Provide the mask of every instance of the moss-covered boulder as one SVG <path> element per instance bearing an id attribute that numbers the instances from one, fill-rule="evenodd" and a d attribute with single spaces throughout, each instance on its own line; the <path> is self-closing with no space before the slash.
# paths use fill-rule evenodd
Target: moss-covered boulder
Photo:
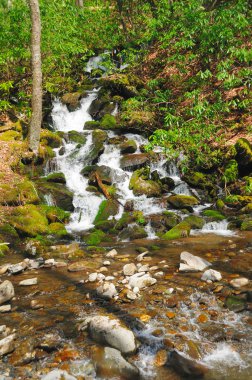
<path id="1" fill-rule="evenodd" d="M 247 139 L 243 138 L 239 138 L 241 139 L 238 139 L 235 145 L 236 153 L 237 151 L 236 159 L 238 163 L 240 168 L 248 174 L 251 173 L 252 169 L 252 147 L 250 143 Z"/>
<path id="2" fill-rule="evenodd" d="M 15 228 L 15 229 L 21 237 L 34 237 L 39 234 L 40 235 L 44 235 L 48 233 L 48 221 L 43 211 L 38 206 L 32 205 L 27 205 L 23 206 L 19 206 L 12 209 L 10 213 L 7 217 L 8 223 Z"/>
<path id="3" fill-rule="evenodd" d="M 108 143 L 110 144 L 117 145 L 122 144 L 127 141 L 127 140 L 126 136 L 122 135 L 118 136 L 115 136 L 108 139 Z"/>
<path id="4" fill-rule="evenodd" d="M 58 222 L 63 223 L 68 222 L 70 217 L 70 212 L 64 210 L 56 206 L 40 205 L 39 207 L 41 211 L 45 214 L 49 222 L 50 223 L 54 223 Z"/>
<path id="5" fill-rule="evenodd" d="M 182 221 L 174 227 L 168 231 L 163 235 L 161 237 L 166 240 L 170 240 L 187 237 L 190 235 L 191 226 L 186 222 L 184 221 Z"/>
<path id="6" fill-rule="evenodd" d="M 135 153 L 137 149 L 137 145 L 135 141 L 133 140 L 129 140 L 124 142 L 120 145 L 120 150 L 122 154 L 128 154 Z"/>
<path id="7" fill-rule="evenodd" d="M 225 184 L 229 184 L 235 182 L 238 178 L 238 165 L 237 161 L 233 159 L 234 160 L 230 160 L 226 165 L 224 169 L 224 173 L 222 177 L 222 182 Z"/>
<path id="8" fill-rule="evenodd" d="M 110 114 L 105 114 L 101 120 L 100 125 L 100 129 L 105 130 L 112 130 L 116 129 L 117 125 L 117 124 L 115 116 L 114 116 Z"/>
<path id="9" fill-rule="evenodd" d="M 149 163 L 150 159 L 150 157 L 149 155 L 144 153 L 139 153 L 141 154 L 128 154 L 123 156 L 120 161 L 120 167 L 125 170 L 132 171 L 133 171 L 140 168 L 145 166 Z"/>
<path id="10" fill-rule="evenodd" d="M 252 203 L 249 203 L 241 209 L 241 212 L 245 214 L 252 214 Z"/>
<path id="11" fill-rule="evenodd" d="M 183 222 L 185 222 L 190 225 L 191 228 L 194 229 L 202 229 L 203 225 L 204 227 L 205 222 L 203 218 L 195 215 L 190 215 L 183 219 Z"/>
<path id="12" fill-rule="evenodd" d="M 69 190 L 62 184 L 50 182 L 48 182 L 42 179 L 36 181 L 36 184 L 38 192 L 40 198 L 43 203 L 48 203 L 46 202 L 49 196 L 51 202 L 55 205 L 64 210 L 72 212 L 74 210 L 73 201 L 73 193 Z"/>
<path id="13" fill-rule="evenodd" d="M 92 171 L 89 175 L 89 182 L 88 180 L 89 185 L 93 185 L 96 186 L 97 184 L 96 174 L 97 175 L 98 175 L 103 184 L 110 185 L 112 184 L 112 171 L 110 167 L 103 165 L 99 166 L 93 166 L 93 170 Z"/>
<path id="14" fill-rule="evenodd" d="M 216 193 L 216 186 L 214 185 L 212 176 L 195 171 L 196 172 L 189 171 L 183 175 L 183 180 L 191 186 L 191 187 L 201 189 L 207 191 L 213 197 Z"/>
<path id="15" fill-rule="evenodd" d="M 75 131 L 73 130 L 74 131 L 69 131 L 68 134 L 68 140 L 71 142 L 73 142 L 77 144 L 83 145 L 85 144 L 87 139 L 85 134 L 80 132 Z"/>
<path id="16" fill-rule="evenodd" d="M 222 210 L 225 208 L 225 204 L 223 200 L 221 199 L 217 199 L 216 204 L 216 206 L 217 210 L 221 211 Z"/>
<path id="17" fill-rule="evenodd" d="M 41 131 L 40 138 L 40 143 L 45 146 L 48 146 L 52 148 L 57 148 L 61 146 L 62 144 L 62 138 L 57 133 L 50 131 L 46 129 L 42 129 Z"/>
<path id="18" fill-rule="evenodd" d="M 91 246 L 96 246 L 100 244 L 106 235 L 102 230 L 97 229 L 92 232 L 91 233 L 88 237 L 84 237 L 83 239 L 86 243 L 87 244 Z"/>
<path id="19" fill-rule="evenodd" d="M 7 223 L 1 223 L 0 226 L 0 241 L 2 242 L 6 242 L 12 245 L 13 244 L 14 244 L 19 241 L 19 236 L 17 232 L 13 226 Z"/>
<path id="20" fill-rule="evenodd" d="M 110 115 L 113 111 L 115 108 L 115 103 L 113 102 L 111 102 L 111 97 L 105 94 L 104 96 L 99 97 L 93 101 L 88 110 L 89 114 L 91 115 L 93 119 L 97 120 L 101 120 L 102 119 L 104 115 L 108 114 Z"/>
<path id="21" fill-rule="evenodd" d="M 10 205 L 31 204 L 35 204 L 39 202 L 39 197 L 35 186 L 33 182 L 26 180 L 22 180 L 20 177 L 20 182 L 8 183 L 0 183 L 0 205 Z"/>
<path id="22" fill-rule="evenodd" d="M 203 210 L 202 215 L 206 217 L 207 217 L 208 221 L 221 221 L 225 219 L 225 216 L 221 213 L 219 211 L 215 210 L 207 209 L 209 210 Z"/>
<path id="23" fill-rule="evenodd" d="M 136 225 L 132 226 L 130 226 L 125 228 L 120 232 L 118 236 L 120 240 L 129 240 L 142 239 L 147 237 L 148 235 L 144 228 L 144 227 Z"/>
<path id="24" fill-rule="evenodd" d="M 252 231 L 252 218 L 250 219 L 246 219 L 246 220 L 242 222 L 241 226 L 241 230 L 244 231 Z"/>
<path id="25" fill-rule="evenodd" d="M 6 141 L 22 140 L 22 134 L 20 132 L 13 130 L 10 130 L 6 131 L 2 133 L 0 133 L 0 141 L 4 141 L 8 142 Z"/>
<path id="26" fill-rule="evenodd" d="M 162 186 L 163 192 L 168 192 L 172 191 L 175 187 L 175 181 L 170 177 L 164 177 L 160 179 Z"/>
<path id="27" fill-rule="evenodd" d="M 49 235 L 53 235 L 54 237 L 61 238 L 71 238 L 71 236 L 67 231 L 64 225 L 65 224 L 63 224 L 59 222 L 55 222 L 50 224 L 48 230 Z"/>
<path id="28" fill-rule="evenodd" d="M 63 95 L 61 99 L 62 103 L 66 105 L 69 111 L 75 111 L 80 105 L 80 100 L 82 96 L 82 93 L 80 92 L 75 92 L 73 93 L 67 93 Z"/>
<path id="29" fill-rule="evenodd" d="M 248 204 L 252 202 L 252 196 L 231 195 L 230 195 L 226 197 L 225 197 L 223 201 L 224 201 L 225 205 L 229 206 L 227 207 L 235 208 L 239 209 L 246 206 Z"/>
<path id="30" fill-rule="evenodd" d="M 99 157 L 104 151 L 104 142 L 105 142 L 107 138 L 107 134 L 106 132 L 99 129 L 97 129 L 93 131 L 92 136 L 92 146 L 91 146 L 88 158 L 88 162 L 91 164 L 93 164 L 97 163 Z"/>
<path id="31" fill-rule="evenodd" d="M 158 197 L 160 196 L 162 192 L 162 188 L 159 183 L 148 179 L 149 175 L 149 169 L 144 168 L 136 170 L 133 174 L 132 174 L 129 185 L 130 190 L 133 190 L 134 195 L 137 196 L 145 195 L 148 197 Z"/>
<path id="32" fill-rule="evenodd" d="M 138 90 L 143 87 L 143 83 L 141 82 L 139 78 L 131 74 L 129 74 L 117 73 L 101 79 L 101 83 L 104 88 L 110 90 L 112 96 L 118 95 L 123 97 L 127 99 L 138 95 Z"/>
<path id="33" fill-rule="evenodd" d="M 149 217 L 150 224 L 153 229 L 157 232 L 160 233 L 164 233 L 168 230 L 172 229 L 174 227 L 180 222 L 181 222 L 181 217 L 175 213 L 167 211 L 166 211 L 161 214 L 156 214 Z"/>
<path id="34" fill-rule="evenodd" d="M 45 178 L 47 182 L 52 182 L 66 184 L 66 181 L 64 173 L 58 172 L 54 172 L 52 173 L 51 173 Z"/>
<path id="35" fill-rule="evenodd" d="M 110 200 L 103 200 L 100 205 L 99 208 L 98 212 L 93 223 L 96 225 L 98 222 L 108 220 L 108 219 L 110 216 L 114 216 L 118 213 L 119 209 L 119 205 L 117 201 L 112 199 Z"/>
<path id="36" fill-rule="evenodd" d="M 172 195 L 167 198 L 168 203 L 174 207 L 174 208 L 181 209 L 187 209 L 190 211 L 192 210 L 193 206 L 195 206 L 199 204 L 199 200 L 193 196 L 183 195 Z"/>
<path id="37" fill-rule="evenodd" d="M 114 219 L 110 219 L 112 220 L 107 220 L 103 221 L 105 220 L 100 221 L 95 224 L 96 228 L 103 231 L 103 232 L 107 232 L 113 230 L 115 226 L 116 222 L 116 220 Z"/>
<path id="38" fill-rule="evenodd" d="M 82 129 L 87 130 L 91 130 L 100 129 L 100 122 L 98 121 L 87 121 L 86 123 L 85 121 L 84 128 Z"/>

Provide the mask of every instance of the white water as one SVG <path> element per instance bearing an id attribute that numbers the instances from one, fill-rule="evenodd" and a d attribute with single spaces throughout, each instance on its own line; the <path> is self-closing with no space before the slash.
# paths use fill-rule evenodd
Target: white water
<path id="1" fill-rule="evenodd" d="M 222 220 L 224 221 L 214 222 L 209 222 L 204 225 L 201 231 L 203 233 L 214 233 L 219 235 L 228 236 L 234 236 L 235 234 L 235 232 L 231 230 L 228 229 L 228 221 L 226 220 Z"/>

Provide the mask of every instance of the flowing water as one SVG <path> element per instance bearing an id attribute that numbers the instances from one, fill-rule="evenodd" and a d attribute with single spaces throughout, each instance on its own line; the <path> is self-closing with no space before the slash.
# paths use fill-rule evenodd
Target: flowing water
<path id="1" fill-rule="evenodd" d="M 251 264 L 251 246 L 252 232 L 235 233 L 228 230 L 228 224 L 226 220 L 219 222 L 207 222 L 202 229 L 193 231 L 190 237 L 169 242 L 159 240 L 149 221 L 145 227 L 149 238 L 128 242 L 115 240 L 111 243 L 103 243 L 103 248 L 107 251 L 115 247 L 119 254 L 117 259 L 112 259 L 107 274 L 113 276 L 119 295 L 117 302 L 104 300 L 96 296 L 97 284 L 86 282 L 89 274 L 96 271 L 103 265 L 104 254 L 98 251 L 91 255 L 85 251 L 87 247 L 74 243 L 48 247 L 48 257 L 67 262 L 72 261 L 72 252 L 82 250 L 86 266 L 84 271 L 70 273 L 65 266 L 49 266 L 10 277 L 16 291 L 15 307 L 9 319 L 8 314 L 1 314 L 1 323 L 17 330 L 20 345 L 9 358 L 0 363 L 0 380 L 19 379 L 43 379 L 46 373 L 51 371 L 51 375 L 45 380 L 54 380 L 64 373 L 67 379 L 111 379 L 124 380 L 121 376 L 97 372 L 94 356 L 102 348 L 91 340 L 86 332 L 77 330 L 83 318 L 88 315 L 109 313 L 118 317 L 132 329 L 141 343 L 139 350 L 130 360 L 139 368 L 143 380 L 179 380 L 183 378 L 169 367 L 161 366 L 157 355 L 172 348 L 208 366 L 207 380 L 246 380 L 252 377 L 251 356 L 251 318 L 248 311 L 235 313 L 222 306 L 230 289 L 227 285 L 236 276 L 249 276 Z M 63 149 L 55 149 L 56 158 L 47 168 L 47 175 L 49 171 L 63 172 L 66 178 L 66 185 L 74 194 L 74 210 L 67 228 L 69 232 L 76 233 L 91 229 L 100 204 L 106 197 L 87 191 L 88 179 L 81 175 L 81 170 L 89 163 L 89 153 L 92 146 L 92 132 L 84 128 L 85 122 L 92 120 L 88 111 L 99 90 L 93 90 L 87 94 L 76 111 L 70 112 L 59 100 L 55 100 L 52 115 L 54 129 L 66 133 L 73 131 L 85 133 L 86 143 L 81 147 L 65 138 Z M 134 210 L 142 211 L 145 217 L 155 214 L 161 214 L 167 207 L 166 194 L 161 198 L 136 197 L 128 187 L 132 172 L 120 168 L 121 153 L 118 145 L 106 143 L 97 163 L 98 167 L 104 165 L 110 168 L 112 181 L 116 186 L 120 204 L 116 220 L 121 217 L 126 201 L 133 201 Z M 123 264 L 136 261 L 136 249 L 142 247 L 150 252 L 148 265 L 158 267 L 157 284 L 145 291 L 132 303 L 125 295 L 125 289 L 121 282 Z M 221 271 L 223 280 L 215 284 L 201 282 L 201 273 L 178 273 L 179 258 L 181 251 L 188 251 L 210 261 L 216 270 Z M 198 193 L 181 180 L 179 170 L 174 162 L 168 162 L 160 153 L 159 160 L 151 163 L 151 172 L 157 171 L 160 177 L 171 177 L 175 183 L 174 193 L 200 197 Z M 59 349 L 46 352 L 34 346 L 33 342 L 44 339 L 49 333 L 60 340 Z M 38 276 L 38 285 L 31 288 L 18 286 L 19 281 L 33 276 Z M 138 154 L 146 139 L 138 134 L 126 133 L 125 138 L 136 141 Z M 202 203 L 194 208 L 193 214 L 198 215 L 211 205 Z M 14 252 L 11 261 L 17 263 L 24 258 Z M 29 306 L 34 299 L 42 306 L 34 310 Z M 52 205 L 53 199 L 47 195 L 46 202 Z M 115 137 L 115 133 L 109 130 L 108 138 Z M 188 215 L 177 211 L 183 219 Z M 114 114 L 119 112 L 116 106 Z"/>

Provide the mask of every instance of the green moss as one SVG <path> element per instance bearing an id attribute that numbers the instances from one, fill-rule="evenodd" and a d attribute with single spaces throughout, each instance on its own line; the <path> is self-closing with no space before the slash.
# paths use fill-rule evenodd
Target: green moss
<path id="1" fill-rule="evenodd" d="M 99 208 L 98 212 L 95 218 L 94 223 L 96 226 L 96 223 L 107 220 L 110 216 L 115 216 L 118 212 L 119 207 L 118 203 L 114 200 L 103 200 L 100 205 Z"/>
<path id="2" fill-rule="evenodd" d="M 162 238 L 166 240 L 171 240 L 186 237 L 188 237 L 190 233 L 191 228 L 189 224 L 183 221 L 177 225 L 163 235 L 162 234 Z"/>
<path id="3" fill-rule="evenodd" d="M 35 186 L 31 181 L 25 180 L 24 181 L 14 184 L 1 184 L 0 187 L 0 204 L 7 205 L 18 205 L 23 204 L 38 203 L 39 201 L 39 197 L 36 190 Z"/>
<path id="4" fill-rule="evenodd" d="M 0 224 L 0 241 L 11 243 L 16 242 L 19 238 L 18 234 L 14 227 L 9 224 L 5 223 L 6 224 Z"/>
<path id="5" fill-rule="evenodd" d="M 14 208 L 8 216 L 8 223 L 14 227 L 17 231 L 20 236 L 34 237 L 39 234 L 43 235 L 48 233 L 48 220 L 44 214 L 41 210 L 39 206 L 31 205 L 26 205 L 24 206 L 19 206 Z"/>
<path id="6" fill-rule="evenodd" d="M 191 228 L 196 229 L 202 229 L 202 228 L 205 223 L 204 219 L 198 216 L 192 215 L 187 217 L 186 217 L 183 221 L 189 224 Z"/>
<path id="7" fill-rule="evenodd" d="M 250 143 L 247 139 L 243 138 L 239 138 L 241 139 L 238 139 L 235 145 L 235 146 L 237 153 L 236 159 L 241 166 L 247 166 L 250 168 L 251 168 L 252 162 L 252 147 Z"/>
<path id="8" fill-rule="evenodd" d="M 0 240 L 0 259 L 2 256 L 3 258 L 5 254 L 9 252 L 9 248 L 8 244 L 5 244 L 5 242 L 1 242 Z"/>
<path id="9" fill-rule="evenodd" d="M 117 122 L 116 124 L 116 119 L 113 115 L 107 114 L 105 115 L 104 115 L 100 123 L 100 128 L 106 130 L 112 129 L 112 130 L 116 128 Z"/>
<path id="10" fill-rule="evenodd" d="M 59 172 L 53 172 L 55 173 L 50 173 L 46 178 L 45 177 L 46 181 L 50 182 L 61 183 L 65 184 L 66 182 L 65 175 L 63 173 Z"/>
<path id="11" fill-rule="evenodd" d="M 48 233 L 56 236 L 60 238 L 67 237 L 69 237 L 70 236 L 68 232 L 67 232 L 65 227 L 64 224 L 57 222 L 49 224 L 49 228 Z"/>
<path id="12" fill-rule="evenodd" d="M 135 170 L 132 175 L 130 180 L 129 187 L 130 190 L 133 190 L 134 195 L 137 196 L 145 195 L 148 197 L 157 197 L 161 195 L 162 191 L 160 184 L 155 181 L 147 179 L 149 178 L 149 169 L 147 168 L 140 168 L 142 169 Z"/>
<path id="13" fill-rule="evenodd" d="M 135 153 L 137 149 L 137 145 L 135 141 L 133 140 L 130 140 L 126 141 L 121 144 L 120 145 L 120 149 L 122 154 L 124 154 Z"/>
<path id="14" fill-rule="evenodd" d="M 186 209 L 190 208 L 190 209 L 194 206 L 199 204 L 199 201 L 194 196 L 184 195 L 170 195 L 167 200 L 172 206 L 176 208 L 181 209 L 185 208 Z"/>
<path id="15" fill-rule="evenodd" d="M 90 130 L 99 129 L 100 127 L 100 122 L 96 121 L 87 121 L 86 123 L 85 121 L 84 129 L 86 130 Z"/>
<path id="16" fill-rule="evenodd" d="M 222 199 L 217 199 L 216 204 L 216 208 L 219 210 L 223 210 L 225 208 L 225 204 Z"/>
<path id="17" fill-rule="evenodd" d="M 252 219 L 247 219 L 249 220 L 245 220 L 241 225 L 241 230 L 244 231 L 252 231 Z"/>
<path id="18" fill-rule="evenodd" d="M 45 146 L 48 146 L 52 148 L 57 148 L 61 146 L 62 145 L 62 141 L 61 137 L 57 134 L 58 133 L 52 132 L 46 129 L 42 129 L 41 131 L 40 140 L 41 144 Z"/>
<path id="19" fill-rule="evenodd" d="M 247 204 L 252 202 L 252 196 L 248 196 L 234 195 L 229 195 L 224 199 L 224 203 L 230 207 L 233 207 L 240 208 L 247 205 Z"/>
<path id="20" fill-rule="evenodd" d="M 84 239 L 87 244 L 91 246 L 96 246 L 101 243 L 106 234 L 101 230 L 97 230 L 99 229 L 95 230 L 87 237 L 89 238 Z"/>
<path id="21" fill-rule="evenodd" d="M 202 214 L 207 217 L 211 219 L 211 221 L 220 221 L 225 219 L 225 216 L 218 211 L 216 210 L 203 210 Z"/>
<path id="22" fill-rule="evenodd" d="M 63 223 L 68 221 L 70 216 L 70 212 L 68 212 L 56 206 L 40 205 L 39 207 L 43 213 L 44 213 L 47 218 L 49 222 L 49 223 L 53 223 L 58 222 Z"/>
<path id="23" fill-rule="evenodd" d="M 86 140 L 86 135 L 83 133 L 79 132 L 72 130 L 74 131 L 69 131 L 68 133 L 68 137 L 70 141 L 75 143 L 78 144 L 83 145 L 85 144 L 87 139 Z"/>
<path id="24" fill-rule="evenodd" d="M 238 178 L 238 163 L 234 160 L 230 160 L 226 166 L 225 166 L 224 170 L 224 174 L 222 178 L 223 183 L 229 184 L 235 182 Z"/>
<path id="25" fill-rule="evenodd" d="M 20 132 L 12 130 L 7 131 L 2 133 L 0 133 L 0 141 L 10 141 L 12 142 L 14 140 L 22 140 L 22 134 Z"/>
<path id="26" fill-rule="evenodd" d="M 142 211 L 134 211 L 133 213 L 133 217 L 135 222 L 140 225 L 145 226 L 147 223 L 146 218 L 145 220 L 144 215 Z"/>
<path id="27" fill-rule="evenodd" d="M 241 209 L 242 212 L 246 214 L 248 213 L 252 213 L 252 203 L 249 203 Z"/>
<path id="28" fill-rule="evenodd" d="M 125 212 L 121 215 L 123 216 L 116 222 L 115 227 L 116 230 L 121 230 L 126 227 L 131 223 L 134 222 L 134 218 L 132 214 L 133 213 Z"/>
<path id="29" fill-rule="evenodd" d="M 116 221 L 114 219 L 110 220 L 100 221 L 95 224 L 97 228 L 98 229 L 103 230 L 101 231 L 107 232 L 114 228 Z"/>
<path id="30" fill-rule="evenodd" d="M 187 172 L 184 176 L 183 178 L 187 183 L 193 187 L 195 187 L 204 190 L 212 192 L 214 192 L 215 188 L 214 184 L 212 182 L 212 177 L 209 176 L 200 172 Z"/>
<path id="31" fill-rule="evenodd" d="M 73 200 L 73 193 L 62 184 L 50 182 L 48 182 L 44 180 L 39 179 L 36 183 L 39 194 L 41 201 L 45 203 L 45 195 L 50 195 L 52 198 L 53 204 L 54 204 L 64 210 L 69 211 L 73 211 L 74 209 L 72 202 Z"/>

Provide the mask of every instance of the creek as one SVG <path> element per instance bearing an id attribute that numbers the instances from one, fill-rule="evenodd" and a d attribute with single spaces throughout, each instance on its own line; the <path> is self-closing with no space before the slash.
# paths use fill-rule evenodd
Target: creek
<path id="1" fill-rule="evenodd" d="M 16 292 L 10 319 L 8 313 L 1 315 L 1 323 L 16 331 L 19 344 L 15 351 L 0 363 L 0 380 L 17 379 L 59 379 L 62 373 L 66 379 L 124 379 L 115 368 L 105 364 L 100 368 L 97 358 L 102 353 L 102 346 L 91 339 L 87 332 L 79 330 L 82 320 L 87 316 L 108 314 L 118 318 L 132 330 L 140 343 L 138 351 L 128 359 L 140 370 L 140 378 L 148 380 L 184 379 L 173 369 L 163 365 L 168 351 L 173 349 L 207 366 L 209 370 L 205 376 L 207 380 L 246 380 L 252 377 L 251 356 L 252 320 L 248 310 L 243 309 L 238 313 L 224 306 L 226 297 L 234 293 L 229 284 L 231 280 L 238 277 L 248 277 L 252 262 L 251 247 L 252 233 L 230 231 L 226 220 L 206 222 L 201 229 L 192 229 L 190 237 L 170 241 L 160 240 L 151 222 L 151 216 L 163 213 L 167 208 L 166 198 L 170 194 L 164 194 L 160 197 L 135 196 L 129 188 L 132 171 L 121 168 L 121 152 L 119 146 L 110 142 L 117 136 L 116 132 L 108 130 L 103 150 L 97 159 L 96 165 L 108 167 L 120 203 L 114 219 L 118 221 L 122 217 L 125 205 L 130 202 L 134 211 L 140 211 L 147 221 L 144 225 L 146 237 L 134 240 L 115 236 L 111 241 L 100 244 L 105 252 L 85 253 L 79 260 L 85 260 L 85 268 L 79 271 L 70 271 L 68 264 L 77 261 L 71 258 L 71 252 L 77 249 L 87 249 L 80 237 L 94 227 L 94 221 L 104 196 L 88 190 L 89 178 L 80 174 L 83 168 L 91 164 L 89 155 L 93 148 L 92 131 L 84 128 L 85 123 L 92 120 L 88 110 L 98 94 L 99 89 L 93 89 L 82 99 L 79 108 L 71 112 L 58 99 L 54 102 L 52 116 L 54 129 L 65 134 L 64 146 L 56 149 L 56 158 L 47 166 L 45 175 L 54 171 L 64 173 L 67 187 L 74 193 L 73 208 L 67 230 L 77 238 L 73 241 L 48 247 L 48 258 L 54 257 L 60 264 L 56 265 L 53 261 L 15 275 L 4 275 L 1 279 L 11 279 Z M 154 267 L 156 282 L 154 286 L 141 290 L 134 301 L 128 298 L 122 271 L 124 264 L 136 262 L 136 255 L 144 249 L 150 253 L 142 260 L 149 268 Z M 222 280 L 208 283 L 201 280 L 202 273 L 192 273 L 178 272 L 181 251 L 187 251 L 209 261 L 214 269 L 221 272 Z M 174 162 L 170 162 L 159 152 L 159 159 L 150 163 L 150 172 L 157 172 L 160 178 L 171 177 L 175 184 L 173 194 L 201 196 L 183 181 Z M 87 281 L 90 273 L 98 273 L 104 264 L 105 253 L 115 248 L 119 254 L 110 260 L 104 273 L 117 288 L 117 296 L 112 299 L 105 299 L 97 295 L 97 282 Z M 136 154 L 141 153 L 141 146 L 147 142 L 146 137 L 133 133 L 124 133 L 123 137 L 136 143 Z M 84 133 L 85 143 L 80 146 L 67 138 L 69 131 Z M 38 285 L 23 287 L 18 285 L 20 281 L 34 276 L 38 277 Z M 202 215 L 202 211 L 211 205 L 201 202 L 191 210 L 193 215 Z M 25 260 L 21 254 L 13 253 L 11 264 Z M 182 210 L 173 210 L 182 220 L 189 215 Z M 236 294 L 246 297 L 250 290 L 236 289 Z M 31 308 L 34 299 L 38 307 Z M 3 259 L 6 264 L 10 261 L 10 257 Z M 52 203 L 49 196 L 47 202 Z"/>

